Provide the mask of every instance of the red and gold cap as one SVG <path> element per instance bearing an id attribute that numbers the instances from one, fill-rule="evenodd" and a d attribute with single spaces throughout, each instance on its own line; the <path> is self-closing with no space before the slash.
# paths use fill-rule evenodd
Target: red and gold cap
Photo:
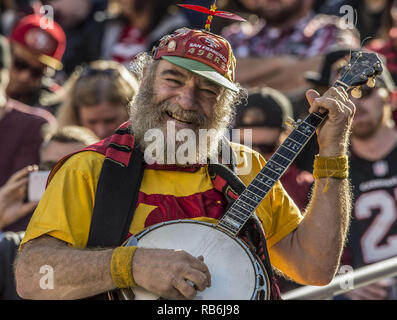
<path id="1" fill-rule="evenodd" d="M 61 62 L 66 46 L 66 36 L 61 26 L 54 21 L 51 21 L 51 25 L 46 28 L 41 27 L 42 20 L 44 17 L 40 15 L 32 14 L 21 19 L 13 29 L 10 36 L 10 41 L 15 42 L 23 46 L 38 56 L 38 59 L 44 64 L 58 70 L 62 69 L 62 62 Z"/>
<path id="2" fill-rule="evenodd" d="M 159 45 L 155 50 L 153 58 L 156 60 L 160 58 L 208 79 L 233 91 L 239 90 L 235 84 L 235 76 L 236 60 L 231 47 L 228 41 L 222 37 L 205 30 L 198 30 L 186 28 L 177 29 L 173 34 L 163 37 L 160 41 Z"/>

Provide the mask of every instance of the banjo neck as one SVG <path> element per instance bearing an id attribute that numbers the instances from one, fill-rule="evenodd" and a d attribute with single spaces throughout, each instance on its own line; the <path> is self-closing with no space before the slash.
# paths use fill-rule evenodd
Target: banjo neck
<path id="1" fill-rule="evenodd" d="M 323 113 L 315 112 L 310 114 L 302 121 L 298 122 L 293 130 L 279 147 L 252 181 L 234 202 L 220 220 L 218 226 L 226 230 L 233 235 L 236 236 L 262 201 L 270 191 L 276 182 L 278 181 L 314 134 L 317 128 L 327 117 L 327 112 Z"/>
<path id="2" fill-rule="evenodd" d="M 323 113 L 317 112 L 309 114 L 305 119 L 294 124 L 294 129 L 279 147 L 252 181 L 234 202 L 220 220 L 217 226 L 236 236 L 275 184 L 285 172 L 310 139 L 314 135 L 316 130 L 328 115 L 328 111 Z M 378 54 L 359 51 L 351 54 L 350 62 L 346 66 L 342 68 L 341 76 L 333 85 L 333 87 L 342 87 L 348 90 L 352 89 L 351 94 L 356 98 L 362 97 L 360 89 L 362 85 L 375 86 L 375 78 L 382 73 L 383 70 L 381 61 L 377 55 Z"/>
<path id="3" fill-rule="evenodd" d="M 252 181 L 234 202 L 220 220 L 217 226 L 236 236 L 275 184 L 285 172 L 313 135 L 318 127 L 327 117 L 328 111 L 323 113 L 317 112 L 309 114 L 305 119 L 294 124 L 294 129 L 279 147 Z M 375 77 L 381 74 L 383 70 L 381 62 L 376 54 L 361 51 L 352 53 L 350 63 L 342 68 L 342 76 L 334 83 L 333 87 L 342 87 L 348 90 L 352 89 L 351 94 L 358 99 L 361 96 L 360 87 L 366 84 L 372 88 L 375 84 Z"/>

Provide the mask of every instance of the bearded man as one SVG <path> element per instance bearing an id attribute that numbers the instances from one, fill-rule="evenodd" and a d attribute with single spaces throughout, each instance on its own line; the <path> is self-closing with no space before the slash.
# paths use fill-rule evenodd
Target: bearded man
<path id="1" fill-rule="evenodd" d="M 234 80 L 235 60 L 230 44 L 223 38 L 205 31 L 183 28 L 162 39 L 152 58 L 147 58 L 142 67 L 143 76 L 139 92 L 131 105 L 131 121 L 116 131 L 115 135 L 60 162 L 52 173 L 47 189 L 27 229 L 16 265 L 17 291 L 22 297 L 33 299 L 76 299 L 90 297 L 109 290 L 137 286 L 165 298 L 178 299 L 194 299 L 198 293 L 211 286 L 211 269 L 206 264 L 205 257 L 179 250 L 121 245 L 127 237 L 155 224 L 178 219 L 192 219 L 216 224 L 225 212 L 228 203 L 224 191 L 209 174 L 209 164 L 174 161 L 144 163 L 141 171 L 141 158 L 134 162 L 152 142 L 148 131 L 157 130 L 170 140 L 169 127 L 195 133 L 202 129 L 226 130 L 232 118 L 234 104 L 239 102 L 244 91 Z M 317 285 L 327 284 L 335 274 L 348 227 L 351 202 L 346 164 L 347 140 L 355 108 L 343 88 L 331 88 L 322 97 L 316 91 L 307 91 L 312 113 L 323 108 L 329 111 L 328 119 L 318 132 L 320 150 L 314 168 L 317 173 L 312 198 L 304 217 L 278 181 L 256 210 L 266 237 L 268 251 L 272 265 L 299 283 Z M 232 151 L 245 160 L 237 166 L 237 174 L 246 186 L 266 163 L 257 152 L 238 144 L 230 144 Z M 42 274 L 39 269 L 44 265 L 51 266 L 54 279 L 52 290 L 40 288 Z M 329 160 L 338 162 L 343 169 L 331 177 L 325 169 Z M 198 148 L 200 158 L 213 159 L 216 148 Z M 114 235 L 113 226 L 121 220 L 121 233 Z M 123 210 L 133 213 L 129 220 L 118 214 Z M 248 174 L 239 174 L 239 170 L 251 167 Z M 130 184 L 129 169 L 137 183 Z M 162 152 L 172 153 L 167 146 Z"/>

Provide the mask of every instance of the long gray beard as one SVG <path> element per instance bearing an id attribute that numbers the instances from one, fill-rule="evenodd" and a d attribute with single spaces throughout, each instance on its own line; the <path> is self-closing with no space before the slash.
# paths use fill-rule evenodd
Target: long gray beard
<path id="1" fill-rule="evenodd" d="M 178 165 L 201 164 L 217 161 L 223 133 L 224 135 L 226 128 L 217 128 L 204 117 L 196 112 L 183 110 L 179 106 L 166 102 L 156 105 L 153 103 L 154 95 L 151 84 L 144 81 L 141 86 L 140 90 L 131 104 L 130 115 L 131 127 L 136 139 L 144 153 L 145 161 L 149 164 L 157 163 L 160 164 L 174 164 Z M 173 122 L 165 123 L 164 116 L 166 109 L 194 124 L 196 128 L 194 130 L 186 129 L 175 131 L 172 127 Z"/>

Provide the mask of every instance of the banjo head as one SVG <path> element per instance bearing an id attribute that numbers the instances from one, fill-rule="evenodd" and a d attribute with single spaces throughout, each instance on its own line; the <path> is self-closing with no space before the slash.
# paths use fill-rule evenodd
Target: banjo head
<path id="1" fill-rule="evenodd" d="M 130 246 L 135 245 L 142 247 L 183 250 L 196 257 L 202 255 L 205 263 L 208 267 L 211 274 L 211 286 L 203 291 L 198 291 L 195 300 L 238 300 L 269 299 L 270 294 L 268 277 L 262 264 L 251 252 L 244 242 L 210 223 L 192 220 L 176 220 L 158 224 L 144 230 L 136 236 L 129 239 L 125 245 Z M 121 299 L 131 299 L 132 293 L 139 300 L 151 300 L 161 298 L 140 287 L 136 287 L 128 289 L 120 289 Z"/>

